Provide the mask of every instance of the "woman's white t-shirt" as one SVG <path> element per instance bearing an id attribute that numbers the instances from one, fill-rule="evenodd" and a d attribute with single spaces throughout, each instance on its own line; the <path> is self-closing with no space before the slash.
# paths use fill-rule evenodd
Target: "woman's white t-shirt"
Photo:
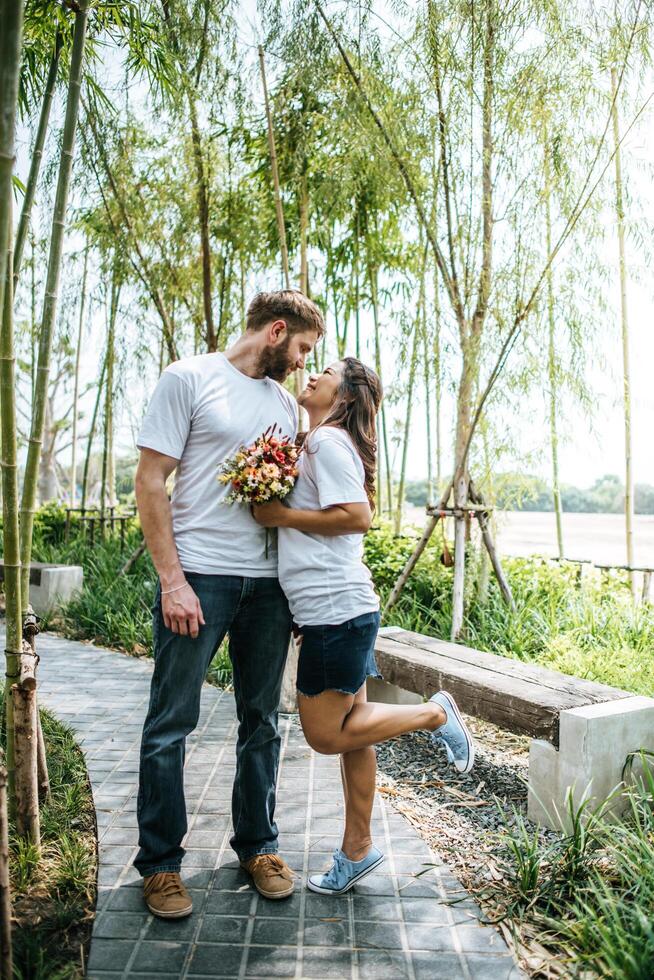
<path id="1" fill-rule="evenodd" d="M 279 581 L 288 599 L 293 618 L 298 626 L 340 624 L 364 613 L 379 610 L 379 600 L 373 588 L 370 572 L 363 562 L 363 534 L 357 533 L 327 536 L 280 526 L 278 534 Z M 366 502 L 363 465 L 348 432 L 339 428 L 324 426 L 309 434 L 299 461 L 299 473 L 295 487 L 286 502 L 293 510 L 323 510 L 333 505 Z"/>

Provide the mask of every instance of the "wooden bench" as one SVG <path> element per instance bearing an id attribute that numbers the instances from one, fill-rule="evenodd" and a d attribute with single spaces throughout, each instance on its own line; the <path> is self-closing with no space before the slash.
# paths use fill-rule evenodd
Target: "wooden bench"
<path id="1" fill-rule="evenodd" d="M 68 601 L 75 594 L 81 590 L 83 582 L 83 570 L 81 566 L 49 563 L 31 562 L 30 567 L 29 581 L 30 587 L 30 603 L 37 615 L 43 615 L 59 605 Z M 0 581 L 4 581 L 4 562 L 0 558 Z"/>
<path id="2" fill-rule="evenodd" d="M 654 751 L 654 699 L 633 696 L 629 692 L 510 658 L 495 655 L 395 627 L 381 628 L 375 647 L 377 662 L 385 683 L 370 683 L 370 697 L 374 700 L 404 700 L 401 692 L 411 692 L 424 698 L 443 688 L 451 691 L 463 711 L 518 734 L 531 736 L 529 816 L 559 830 L 568 787 L 579 800 L 586 790 L 598 799 L 609 794 L 619 782 L 627 753 L 644 747 Z"/>

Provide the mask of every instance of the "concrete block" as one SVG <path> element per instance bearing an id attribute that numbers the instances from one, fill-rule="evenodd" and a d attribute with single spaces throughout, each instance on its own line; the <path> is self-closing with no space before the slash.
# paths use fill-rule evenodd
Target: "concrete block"
<path id="1" fill-rule="evenodd" d="M 388 704 L 419 704 L 423 702 L 423 698 L 418 694 L 406 690 L 377 678 L 369 677 L 367 681 L 367 697 L 369 701 Z"/>
<path id="2" fill-rule="evenodd" d="M 69 601 L 73 596 L 81 591 L 83 583 L 83 568 L 79 566 L 58 565 L 60 566 L 42 567 L 40 571 L 40 584 L 31 583 L 29 592 L 31 604 L 37 615 L 45 615 Z"/>
<path id="3" fill-rule="evenodd" d="M 377 678 L 370 677 L 367 681 L 367 696 L 369 701 L 390 704 L 418 704 L 423 702 L 422 696 L 416 693 L 386 682 Z M 379 628 L 379 635 L 388 636 L 402 631 L 402 627 L 392 626 L 388 626 Z"/>
<path id="4" fill-rule="evenodd" d="M 617 787 L 621 787 L 622 771 L 628 754 L 642 749 L 654 751 L 654 698 L 633 697 L 571 709 L 560 713 L 560 742 L 558 751 L 549 743 L 534 739 L 530 745 L 528 811 L 529 818 L 555 830 L 570 830 L 566 810 L 566 797 L 569 791 L 576 807 L 587 796 L 593 809 L 607 799 Z M 624 796 L 619 794 L 611 805 L 611 811 L 617 814 L 624 808 Z"/>

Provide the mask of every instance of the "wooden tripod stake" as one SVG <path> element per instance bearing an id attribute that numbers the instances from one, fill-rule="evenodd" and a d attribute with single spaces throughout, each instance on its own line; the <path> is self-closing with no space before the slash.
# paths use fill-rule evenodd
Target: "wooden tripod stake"
<path id="1" fill-rule="evenodd" d="M 483 543 L 487 551 L 501 591 L 506 602 L 511 608 L 515 607 L 509 583 L 505 576 L 489 529 L 488 516 L 490 510 L 470 480 L 468 487 L 469 502 L 460 508 L 447 505 L 454 485 L 451 481 L 437 506 L 426 508 L 429 519 L 419 541 L 393 587 L 384 609 L 384 614 L 388 613 L 397 602 L 414 568 L 425 549 L 440 520 L 452 515 L 455 520 L 455 568 L 453 588 L 453 606 L 462 593 L 464 585 L 465 564 L 461 557 L 464 553 L 466 515 L 474 515 L 479 523 Z M 451 640 L 457 640 L 460 629 L 460 624 L 453 622 Z"/>

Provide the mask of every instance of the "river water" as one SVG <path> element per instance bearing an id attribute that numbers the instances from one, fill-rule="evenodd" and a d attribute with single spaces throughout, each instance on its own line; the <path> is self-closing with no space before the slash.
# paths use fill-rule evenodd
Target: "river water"
<path id="1" fill-rule="evenodd" d="M 583 559 L 602 564 L 626 564 L 625 524 L 623 515 L 607 514 L 563 513 L 564 554 L 567 558 Z M 512 556 L 527 556 L 535 554 L 555 557 L 558 553 L 556 538 L 555 514 L 550 512 L 508 512 L 498 511 L 496 516 L 498 529 L 497 542 L 501 553 Z M 654 567 L 654 515 L 637 515 L 634 519 L 634 564 Z M 423 508 L 407 507 L 406 512 L 406 523 L 422 528 L 426 519 Z M 448 536 L 452 536 L 452 529 L 448 527 Z"/>

